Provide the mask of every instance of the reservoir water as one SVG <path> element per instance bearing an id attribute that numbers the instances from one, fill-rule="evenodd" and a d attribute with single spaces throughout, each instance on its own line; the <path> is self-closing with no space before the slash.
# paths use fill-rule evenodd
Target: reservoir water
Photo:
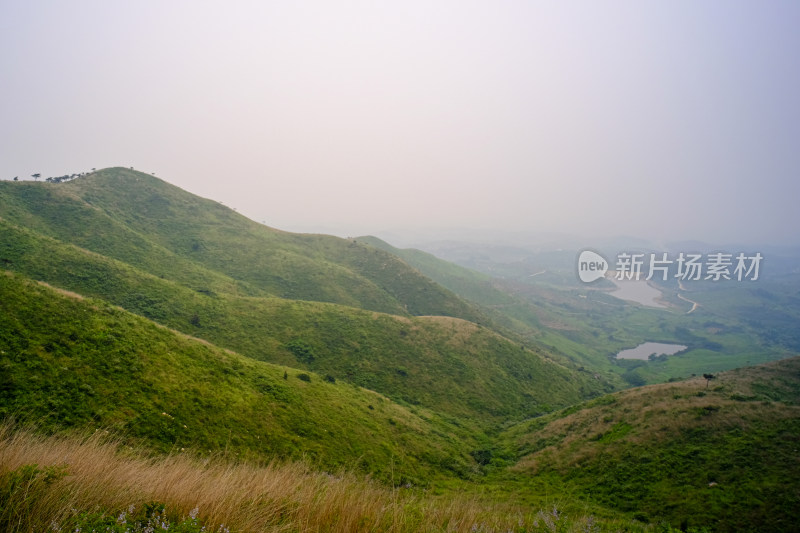
<path id="1" fill-rule="evenodd" d="M 648 360 L 649 356 L 653 354 L 658 355 L 673 355 L 688 348 L 684 345 L 650 342 L 646 342 L 634 348 L 620 351 L 616 356 L 619 359 L 633 359 Z"/>
<path id="2" fill-rule="evenodd" d="M 657 300 L 662 296 L 661 291 L 657 289 L 644 280 L 618 280 L 612 275 L 607 274 L 607 278 L 615 284 L 617 288 L 609 293 L 613 296 L 620 299 L 635 302 L 649 307 L 666 308 L 667 306 Z"/>

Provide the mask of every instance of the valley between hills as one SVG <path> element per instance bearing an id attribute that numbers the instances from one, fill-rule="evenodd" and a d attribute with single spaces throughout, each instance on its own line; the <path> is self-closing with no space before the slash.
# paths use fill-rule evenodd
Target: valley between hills
<path id="1" fill-rule="evenodd" d="M 158 523 L 174 531 L 794 531 L 800 498 L 800 347 L 797 336 L 799 282 L 790 274 L 766 280 L 758 290 L 701 286 L 690 296 L 701 307 L 687 315 L 677 288 L 663 286 L 670 310 L 649 310 L 573 284 L 564 271 L 535 264 L 536 282 L 513 261 L 483 272 L 417 250 L 399 249 L 374 237 L 343 238 L 286 232 L 257 223 L 212 200 L 204 199 L 133 169 L 109 168 L 60 183 L 0 182 L 0 529 L 7 531 L 144 531 Z M 612 354 L 652 337 L 687 344 L 688 353 L 647 361 L 617 361 Z"/>

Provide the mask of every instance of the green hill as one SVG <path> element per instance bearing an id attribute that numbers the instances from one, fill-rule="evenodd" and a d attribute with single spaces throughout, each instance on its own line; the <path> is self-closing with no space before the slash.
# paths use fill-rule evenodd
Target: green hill
<path id="1" fill-rule="evenodd" d="M 200 198 L 147 174 L 119 168 L 98 171 L 65 184 L 0 182 L 0 216 L 12 223 L 124 262 L 151 273 L 192 287 L 213 289 L 221 274 L 237 283 L 231 288 L 248 295 L 268 295 L 294 299 L 328 302 L 398 314 L 454 316 L 471 320 L 481 319 L 476 309 L 388 253 L 331 236 L 293 234 L 273 229 L 252 221 L 217 202 Z"/>
<path id="2" fill-rule="evenodd" d="M 137 269 L 126 264 L 0 221 L 0 253 L 8 266 L 21 274 L 88 296 L 99 298 L 172 328 L 257 359 L 320 372 L 389 395 L 395 400 L 435 409 L 440 412 L 484 422 L 496 422 L 507 417 L 519 419 L 568 405 L 607 386 L 586 373 L 575 373 L 488 330 L 457 318 L 396 316 L 325 303 L 216 293 L 211 289 L 193 289 Z"/>
<path id="3" fill-rule="evenodd" d="M 709 382 L 702 378 L 660 385 L 652 385 L 615 393 L 511 428 L 503 435 L 513 453 L 520 457 L 511 476 L 524 485 L 544 478 L 581 498 L 618 510 L 628 512 L 645 521 L 667 520 L 675 527 L 707 527 L 714 531 L 793 531 L 800 517 L 796 501 L 800 501 L 800 469 L 797 446 L 800 429 L 800 357 L 721 373 Z"/>
<path id="4" fill-rule="evenodd" d="M 394 501 L 393 516 L 424 529 L 417 501 L 447 529 L 490 531 L 493 526 L 447 518 L 464 512 L 438 506 L 430 497 L 458 493 L 490 502 L 496 526 L 520 523 L 519 530 L 658 530 L 702 528 L 724 531 L 791 531 L 797 522 L 800 493 L 797 441 L 800 429 L 800 358 L 723 373 L 708 383 L 701 378 L 610 393 L 619 382 L 607 357 L 622 341 L 618 330 L 587 327 L 600 303 L 577 295 L 552 297 L 542 305 L 486 277 L 413 250 L 398 250 L 374 238 L 347 239 L 286 233 L 253 222 L 218 203 L 197 197 L 150 176 L 125 169 L 107 169 L 67 183 L 0 182 L 0 417 L 35 424 L 39 432 L 84 434 L 107 428 L 129 446 L 142 445 L 146 453 L 200 456 L 223 454 L 232 462 L 263 463 L 275 457 L 305 460 L 324 473 L 344 469 L 370 474 L 386 484 L 424 487 L 397 506 L 399 490 L 380 496 Z M 694 315 L 663 318 L 626 307 L 611 318 L 700 338 L 702 331 L 677 328 Z M 26 498 L 15 484 L 23 473 L 40 485 L 51 471 L 23 465 L 0 473 L 0 497 Z M 551 509 L 554 501 L 573 521 L 558 526 L 559 511 L 530 513 L 530 504 Z M 723 338 L 713 352 L 725 357 L 730 347 Z M 721 363 L 712 357 L 703 360 L 712 372 Z M 119 500 L 102 512 L 119 515 Z M 562 353 L 555 355 L 541 348 L 546 341 Z M 124 445 L 112 454 L 126 462 Z M 605 365 L 590 366 L 601 354 Z"/>
<path id="5" fill-rule="evenodd" d="M 402 259 L 422 273 L 466 300 L 478 304 L 493 328 L 527 346 L 546 350 L 549 356 L 572 368 L 589 369 L 616 390 L 628 386 L 619 375 L 625 372 L 609 360 L 608 355 L 615 352 L 614 346 L 602 341 L 595 328 L 596 316 L 581 299 L 572 294 L 565 298 L 559 291 L 534 292 L 528 283 L 493 278 L 486 274 L 452 263 L 420 250 L 396 248 L 375 237 L 367 236 L 356 239 L 391 253 Z"/>
<path id="6" fill-rule="evenodd" d="M 259 225 L 214 202 L 200 199 L 147 175 L 122 169 L 110 169 L 67 183 L 0 183 L 0 262 L 9 270 L 88 296 L 101 299 L 175 329 L 256 359 L 315 371 L 386 394 L 394 400 L 491 425 L 539 414 L 612 389 L 610 385 L 586 372 L 577 372 L 553 362 L 544 352 L 528 349 L 463 318 L 482 317 L 481 312 L 395 257 L 370 246 L 332 237 L 284 233 Z M 411 316 L 405 310 L 455 316 L 451 319 Z M 289 292 L 303 297 L 287 298 Z M 303 289 L 289 290 L 295 283 Z"/>
<path id="7" fill-rule="evenodd" d="M 223 451 L 234 458 L 304 457 L 324 468 L 348 466 L 389 479 L 393 470 L 396 481 L 420 483 L 440 472 L 465 473 L 472 461 L 468 453 L 475 442 L 466 429 L 449 423 L 427 410 L 415 409 L 414 413 L 377 393 L 308 372 L 256 361 L 172 331 L 98 300 L 86 299 L 9 274 L 0 275 L 0 417 L 13 417 L 37 424 L 41 429 L 104 428 L 141 440 L 156 451 L 188 450 L 200 454 Z"/>

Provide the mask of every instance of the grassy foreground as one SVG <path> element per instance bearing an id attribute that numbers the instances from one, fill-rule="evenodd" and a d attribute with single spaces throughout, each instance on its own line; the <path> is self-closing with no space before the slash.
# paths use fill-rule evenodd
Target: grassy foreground
<path id="1" fill-rule="evenodd" d="M 101 430 L 88 437 L 44 437 L 6 423 L 0 426 L 0 529 L 7 532 L 52 531 L 239 531 L 383 531 L 394 532 L 439 531 L 499 532 L 576 531 L 654 531 L 636 522 L 599 520 L 592 516 L 563 514 L 555 507 L 543 510 L 491 503 L 466 496 L 430 497 L 422 491 L 388 487 L 345 472 L 314 472 L 301 462 L 258 464 L 193 458 L 185 455 L 170 455 L 153 458 L 124 446 Z"/>

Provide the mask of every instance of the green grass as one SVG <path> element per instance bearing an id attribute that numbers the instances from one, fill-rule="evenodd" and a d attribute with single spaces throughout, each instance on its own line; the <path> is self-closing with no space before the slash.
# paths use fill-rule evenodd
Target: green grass
<path id="1" fill-rule="evenodd" d="M 543 477 L 564 485 L 580 498 L 653 522 L 666 520 L 676 527 L 687 524 L 722 531 L 790 531 L 800 518 L 795 502 L 800 494 L 800 468 L 796 460 L 796 444 L 800 429 L 800 357 L 767 365 L 720 373 L 707 390 L 704 379 L 643 387 L 610 395 L 513 427 L 504 434 L 507 447 L 521 458 L 512 471 L 501 474 L 524 486 Z"/>
<path id="2" fill-rule="evenodd" d="M 689 316 L 669 286 L 665 288 L 672 310 L 646 309 L 582 287 L 555 271 L 530 279 L 497 281 L 412 250 L 398 250 L 371 237 L 348 240 L 319 235 L 296 235 L 261 226 L 212 201 L 200 199 L 152 177 L 123 169 L 108 169 L 68 183 L 0 183 L 0 299 L 0 416 L 37 424 L 40 432 L 82 435 L 109 430 L 126 446 L 143 446 L 147 454 L 193 457 L 223 456 L 231 462 L 301 459 L 324 472 L 347 470 L 370 475 L 389 486 L 409 485 L 421 495 L 397 507 L 381 504 L 377 524 L 423 528 L 422 511 L 443 517 L 444 509 L 414 503 L 459 493 L 513 507 L 549 508 L 554 502 L 571 516 L 595 516 L 601 529 L 664 530 L 675 527 L 729 530 L 790 530 L 798 518 L 793 504 L 798 500 L 796 450 L 800 374 L 796 359 L 720 375 L 707 388 L 701 378 L 599 396 L 629 383 L 657 382 L 787 357 L 796 351 L 796 279 L 770 280 L 758 287 L 700 286 L 691 294 L 702 306 Z M 647 340 L 688 344 L 688 352 L 652 362 L 615 362 L 612 354 Z M 48 479 L 52 464 L 9 473 L 0 483 L 8 489 L 16 472 L 33 483 Z M 94 515 L 90 504 L 83 526 L 121 511 L 118 501 Z M 540 514 L 528 514 L 522 531 L 552 529 Z M 560 531 L 593 528 L 581 519 L 562 524 Z M 491 518 L 493 525 L 470 524 L 488 531 L 509 521 Z M 170 519 L 178 527 L 190 508 L 184 507 Z"/>
<path id="3" fill-rule="evenodd" d="M 536 415 L 612 389 L 610 385 L 586 372 L 578 373 L 547 360 L 547 354 L 523 347 L 485 328 L 457 319 L 389 315 L 334 304 L 268 297 L 244 296 L 215 291 L 217 286 L 199 289 L 153 275 L 125 263 L 38 234 L 0 220 L 0 255 L 12 270 L 68 290 L 104 300 L 162 324 L 255 359 L 311 370 L 388 395 L 394 400 L 487 424 Z M 299 357 L 290 347 L 298 342 L 306 346 L 311 357 Z"/>
<path id="4" fill-rule="evenodd" d="M 272 295 L 286 298 L 329 302 L 400 314 L 457 316 L 468 319 L 478 318 L 474 308 L 388 253 L 331 236 L 287 233 L 258 224 L 213 201 L 199 198 L 146 174 L 119 168 L 98 171 L 85 178 L 62 184 L 63 196 L 72 195 L 130 231 L 144 236 L 155 245 L 207 269 L 221 273 Z M 108 248 L 103 244 L 95 248 L 75 241 L 70 232 L 60 232 L 61 239 L 104 254 Z"/>
<path id="5" fill-rule="evenodd" d="M 438 473 L 466 474 L 472 461 L 470 454 L 473 427 L 452 424 L 422 408 L 413 413 L 382 395 L 338 381 L 334 384 L 309 371 L 310 381 L 298 380 L 299 370 L 256 361 L 203 343 L 154 324 L 98 300 L 82 300 L 9 274 L 0 276 L 0 415 L 35 422 L 46 430 L 98 428 L 117 431 L 161 451 L 189 450 L 203 454 L 224 452 L 234 458 L 303 457 L 326 468 L 345 466 L 406 482 L 423 483 Z"/>

